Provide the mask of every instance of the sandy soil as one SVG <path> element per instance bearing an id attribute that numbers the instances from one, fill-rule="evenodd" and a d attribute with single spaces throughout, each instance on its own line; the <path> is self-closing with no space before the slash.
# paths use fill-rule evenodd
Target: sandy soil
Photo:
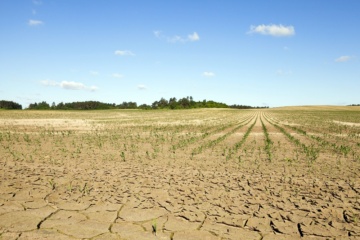
<path id="1" fill-rule="evenodd" d="M 39 119 L 0 115 L 0 229 L 0 239 L 210 239 L 360 239 L 360 167 L 359 149 L 354 147 L 353 154 L 343 155 L 333 145 L 322 146 L 308 135 L 302 135 L 284 125 L 278 125 L 300 141 L 303 145 L 297 145 L 272 123 L 276 120 L 281 124 L 281 119 L 269 118 L 270 110 L 260 111 L 216 110 L 206 110 L 152 112 L 110 111 L 106 113 L 78 113 L 74 116 L 45 118 L 47 113 L 40 113 Z M 320 150 L 319 157 L 311 164 L 304 150 L 304 146 L 313 146 Z M 272 143 L 266 151 L 266 138 L 260 119 L 265 125 Z M 294 121 L 290 126 L 302 126 Z M 129 120 L 134 122 L 135 126 L 129 126 Z"/>
<path id="2" fill-rule="evenodd" d="M 352 126 L 360 126 L 360 123 L 345 122 L 341 121 L 336 121 L 334 120 L 333 122 L 338 124 Z"/>

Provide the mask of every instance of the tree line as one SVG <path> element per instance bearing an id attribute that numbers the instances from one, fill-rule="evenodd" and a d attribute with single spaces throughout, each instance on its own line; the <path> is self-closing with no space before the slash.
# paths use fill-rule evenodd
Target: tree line
<path id="1" fill-rule="evenodd" d="M 19 104 L 15 102 L 11 101 L 1 100 L 0 103 L 0 109 L 22 109 L 22 105 Z"/>
<path id="2" fill-rule="evenodd" d="M 116 109 L 116 105 L 114 104 L 104 103 L 97 101 L 93 101 L 75 102 L 65 103 L 61 102 L 57 104 L 56 105 L 54 101 L 50 106 L 50 104 L 44 101 L 37 103 L 36 102 L 29 105 L 30 106 L 26 109 L 35 110 L 93 110 L 112 109 Z"/>
<path id="3" fill-rule="evenodd" d="M 223 103 L 219 102 L 203 100 L 204 101 L 194 101 L 193 97 L 189 96 L 191 97 L 186 97 L 178 99 L 174 97 L 167 100 L 164 98 L 159 99 L 161 100 L 155 101 L 151 105 L 146 105 L 144 104 L 139 106 L 140 108 L 145 109 L 181 109 L 202 108 L 228 108 L 229 106 Z"/>
<path id="4" fill-rule="evenodd" d="M 29 105 L 27 109 L 32 110 L 92 110 L 115 109 L 142 109 L 146 110 L 159 109 L 181 109 L 204 108 L 231 108 L 242 109 L 265 108 L 269 107 L 255 107 L 244 105 L 227 105 L 227 104 L 210 100 L 194 101 L 193 96 L 189 96 L 178 99 L 174 97 L 169 99 L 161 98 L 160 100 L 154 101 L 151 105 L 145 104 L 138 105 L 136 102 L 127 102 L 125 101 L 119 104 L 111 103 L 105 103 L 97 101 L 89 101 L 75 102 L 65 103 L 61 102 L 57 104 L 54 101 L 51 105 L 45 101 L 32 103 Z M 9 107 L 5 109 L 22 109 L 21 105 L 11 102 L 14 105 L 5 105 L 8 106 L 12 106 L 12 108 Z M 15 106 L 20 106 L 20 108 L 15 108 Z M 9 102 L 7 101 L 1 101 L 4 102 Z"/>

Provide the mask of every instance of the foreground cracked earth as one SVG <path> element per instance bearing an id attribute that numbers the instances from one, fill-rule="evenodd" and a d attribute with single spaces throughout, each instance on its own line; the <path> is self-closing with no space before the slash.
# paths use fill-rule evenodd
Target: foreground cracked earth
<path id="1" fill-rule="evenodd" d="M 242 170 L 232 171 L 220 167 L 213 171 L 203 171 L 190 167 L 174 168 L 170 166 L 140 166 L 127 163 L 116 163 L 105 165 L 96 170 L 88 171 L 84 174 L 80 168 L 71 170 L 64 167 L 49 168 L 45 166 L 24 164 L 7 165 L 8 171 L 1 170 L 2 177 L 0 199 L 0 227 L 1 239 L 190 239 L 332 239 L 360 239 L 359 221 L 350 217 L 359 210 L 357 186 L 351 188 L 346 182 L 333 180 L 327 176 L 310 180 L 302 175 L 277 173 L 265 174 L 255 170 Z M 45 180 L 52 178 L 54 182 Z"/>

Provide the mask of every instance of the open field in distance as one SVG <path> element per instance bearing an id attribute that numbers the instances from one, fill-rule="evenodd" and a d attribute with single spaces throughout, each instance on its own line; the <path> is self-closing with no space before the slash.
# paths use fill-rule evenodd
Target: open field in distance
<path id="1" fill-rule="evenodd" d="M 211 109 L 141 111 L 137 110 L 80 111 L 0 111 L 0 239 L 193 239 L 360 239 L 360 107 L 306 106 L 255 110 Z"/>

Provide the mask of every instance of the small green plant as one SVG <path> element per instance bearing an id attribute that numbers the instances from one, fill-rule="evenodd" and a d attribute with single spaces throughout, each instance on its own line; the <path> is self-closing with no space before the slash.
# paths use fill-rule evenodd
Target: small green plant
<path id="1" fill-rule="evenodd" d="M 28 134 L 24 134 L 23 137 L 25 142 L 26 141 L 27 143 L 31 143 L 31 140 Z"/>
<path id="2" fill-rule="evenodd" d="M 124 152 L 121 152 L 120 156 L 123 162 L 125 162 L 126 161 L 125 154 Z"/>
<path id="3" fill-rule="evenodd" d="M 51 180 L 48 180 L 48 182 L 50 186 L 51 189 L 54 190 L 55 190 L 56 185 L 53 179 L 49 179 Z"/>
<path id="4" fill-rule="evenodd" d="M 156 237 L 157 229 L 157 220 L 155 220 L 157 219 L 153 220 L 152 227 L 152 232 Z"/>
<path id="5" fill-rule="evenodd" d="M 71 193 L 73 189 L 72 182 L 71 180 L 68 186 L 67 190 Z"/>
<path id="6" fill-rule="evenodd" d="M 82 196 L 87 195 L 89 195 L 91 190 L 92 189 L 88 187 L 87 184 L 86 182 L 83 187 L 82 189 L 79 185 L 79 190 L 82 194 Z"/>
<path id="7" fill-rule="evenodd" d="M 294 160 L 288 157 L 287 157 L 283 159 L 285 160 L 284 161 L 290 164 L 292 164 L 293 161 Z"/>
<path id="8" fill-rule="evenodd" d="M 239 155 L 238 158 L 238 163 L 240 166 L 242 162 L 241 158 L 241 155 Z"/>
<path id="9" fill-rule="evenodd" d="M 353 221 L 355 224 L 356 226 L 359 222 L 359 216 L 358 215 L 354 215 L 353 217 Z"/>
<path id="10" fill-rule="evenodd" d="M 309 147 L 305 148 L 305 150 L 306 154 L 309 159 L 310 163 L 314 163 L 317 158 L 318 158 L 320 150 L 316 148 L 312 145 Z"/>
<path id="11" fill-rule="evenodd" d="M 344 146 L 342 144 L 339 148 L 340 151 L 346 158 L 348 154 L 351 150 L 352 149 L 348 146 Z"/>

